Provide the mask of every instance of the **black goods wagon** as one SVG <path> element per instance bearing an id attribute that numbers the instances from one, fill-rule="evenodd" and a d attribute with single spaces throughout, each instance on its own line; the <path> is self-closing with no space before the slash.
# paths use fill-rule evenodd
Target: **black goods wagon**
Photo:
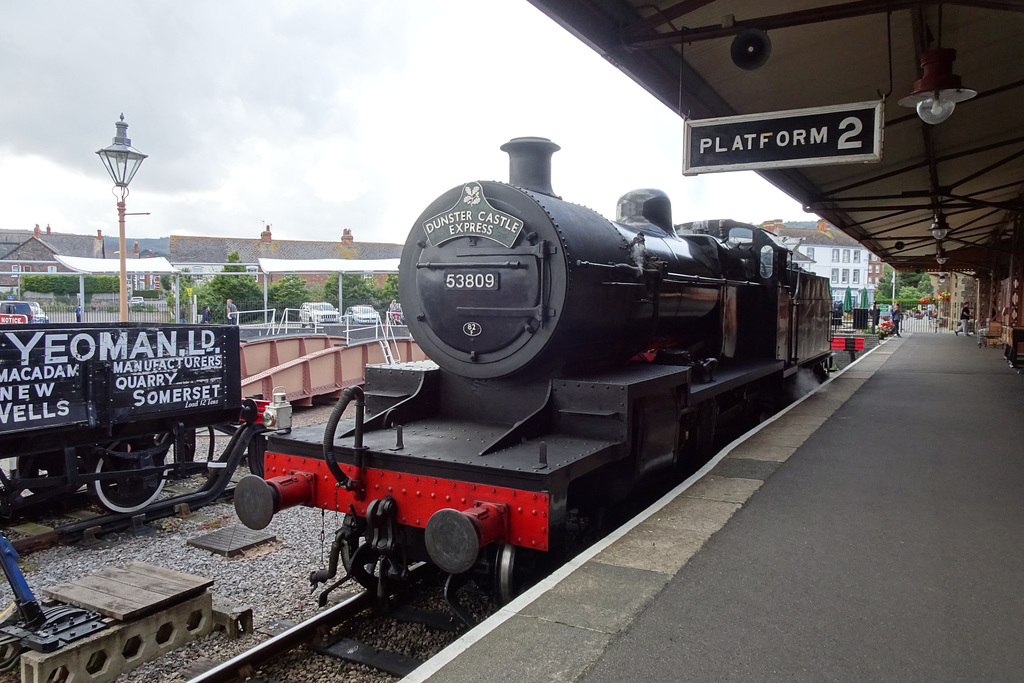
<path id="1" fill-rule="evenodd" d="M 456 578 L 485 577 L 505 601 L 516 594 L 526 566 L 565 554 L 589 521 L 627 500 L 642 481 L 694 465 L 724 427 L 749 428 L 788 378 L 804 367 L 822 373 L 830 357 L 828 281 L 793 266 L 790 252 L 763 230 L 729 220 L 673 226 L 668 196 L 656 190 L 638 190 L 621 197 L 615 221 L 556 197 L 550 185 L 550 156 L 558 147 L 546 139 L 520 138 L 503 147 L 511 157 L 511 183 L 473 181 L 443 194 L 420 215 L 406 242 L 400 265 L 400 295 L 410 331 L 431 361 L 367 368 L 365 391 L 348 388 L 327 425 L 302 427 L 269 437 L 265 459 L 266 481 L 248 476 L 236 487 L 235 507 L 244 523 L 262 529 L 277 510 L 299 503 L 349 513 L 336 533 L 330 567 L 313 575 L 314 585 L 333 577 L 339 561 L 366 586 L 402 580 L 412 562 L 426 560 Z M 340 414 L 355 399 L 356 419 L 340 422 Z"/>
<path id="2" fill-rule="evenodd" d="M 1 506 L 7 515 L 20 508 L 54 500 L 87 487 L 113 512 L 132 512 L 144 508 L 159 495 L 166 474 L 193 471 L 194 429 L 238 420 L 241 406 L 238 328 L 231 326 L 158 325 L 125 323 L 89 324 L 0 325 L 0 447 L 7 466 L 0 470 Z M 166 460 L 173 445 L 175 462 Z"/>

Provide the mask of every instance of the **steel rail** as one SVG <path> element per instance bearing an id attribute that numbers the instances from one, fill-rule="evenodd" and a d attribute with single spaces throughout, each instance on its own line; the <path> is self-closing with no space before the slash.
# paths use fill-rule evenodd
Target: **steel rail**
<path id="1" fill-rule="evenodd" d="M 232 683 L 245 680 L 254 674 L 257 669 L 282 654 L 313 641 L 321 635 L 323 631 L 352 616 L 372 606 L 376 596 L 364 590 L 329 609 L 303 622 L 241 654 L 192 679 L 187 683 Z"/>

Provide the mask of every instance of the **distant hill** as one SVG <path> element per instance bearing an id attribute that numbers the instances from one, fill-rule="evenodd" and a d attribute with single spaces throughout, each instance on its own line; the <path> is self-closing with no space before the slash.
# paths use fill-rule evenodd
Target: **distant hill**
<path id="1" fill-rule="evenodd" d="M 169 237 L 136 239 L 126 235 L 126 249 L 129 253 L 133 252 L 135 243 L 137 242 L 140 254 L 148 250 L 152 250 L 154 255 L 169 258 L 170 254 L 169 249 Z M 118 250 L 118 236 L 114 236 L 104 235 L 103 239 L 105 252 L 109 256 L 116 254 Z"/>

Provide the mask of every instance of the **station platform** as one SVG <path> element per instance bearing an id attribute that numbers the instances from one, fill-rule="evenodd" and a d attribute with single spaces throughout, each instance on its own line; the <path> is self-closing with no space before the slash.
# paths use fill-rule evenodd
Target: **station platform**
<path id="1" fill-rule="evenodd" d="M 1018 681 L 1024 671 L 1024 542 L 1024 379 L 1007 365 L 1000 348 L 978 348 L 975 337 L 905 331 L 902 339 L 888 339 L 793 406 L 731 444 L 704 469 L 634 520 L 514 601 L 404 679 L 408 682 L 457 683 L 475 681 L 575 681 L 586 683 L 633 681 Z"/>

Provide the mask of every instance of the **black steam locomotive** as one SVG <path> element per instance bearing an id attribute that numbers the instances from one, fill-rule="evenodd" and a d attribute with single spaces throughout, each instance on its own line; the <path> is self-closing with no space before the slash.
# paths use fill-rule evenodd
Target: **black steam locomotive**
<path id="1" fill-rule="evenodd" d="M 335 576 L 338 561 L 365 586 L 401 580 L 415 561 L 428 561 L 454 577 L 488 575 L 501 599 L 513 598 L 524 562 L 564 554 L 580 522 L 628 499 L 641 481 L 705 457 L 716 432 L 727 426 L 751 427 L 786 379 L 806 367 L 823 373 L 829 358 L 831 297 L 828 281 L 793 266 L 790 252 L 762 229 L 731 221 L 673 226 L 669 198 L 655 189 L 630 192 L 620 199 L 615 222 L 556 197 L 550 185 L 550 156 L 560 148 L 544 138 L 516 138 L 502 147 L 511 157 L 510 183 L 470 182 L 443 194 L 421 214 L 405 244 L 400 267 L 400 293 L 410 331 L 431 361 L 367 367 L 365 390 L 347 389 L 326 426 L 303 427 L 269 437 L 265 459 L 266 480 L 248 476 L 236 488 L 236 510 L 245 524 L 262 529 L 277 510 L 299 503 L 347 513 L 336 535 L 329 568 L 313 574 L 314 586 Z M 339 416 L 354 399 L 357 417 L 342 422 Z"/>

